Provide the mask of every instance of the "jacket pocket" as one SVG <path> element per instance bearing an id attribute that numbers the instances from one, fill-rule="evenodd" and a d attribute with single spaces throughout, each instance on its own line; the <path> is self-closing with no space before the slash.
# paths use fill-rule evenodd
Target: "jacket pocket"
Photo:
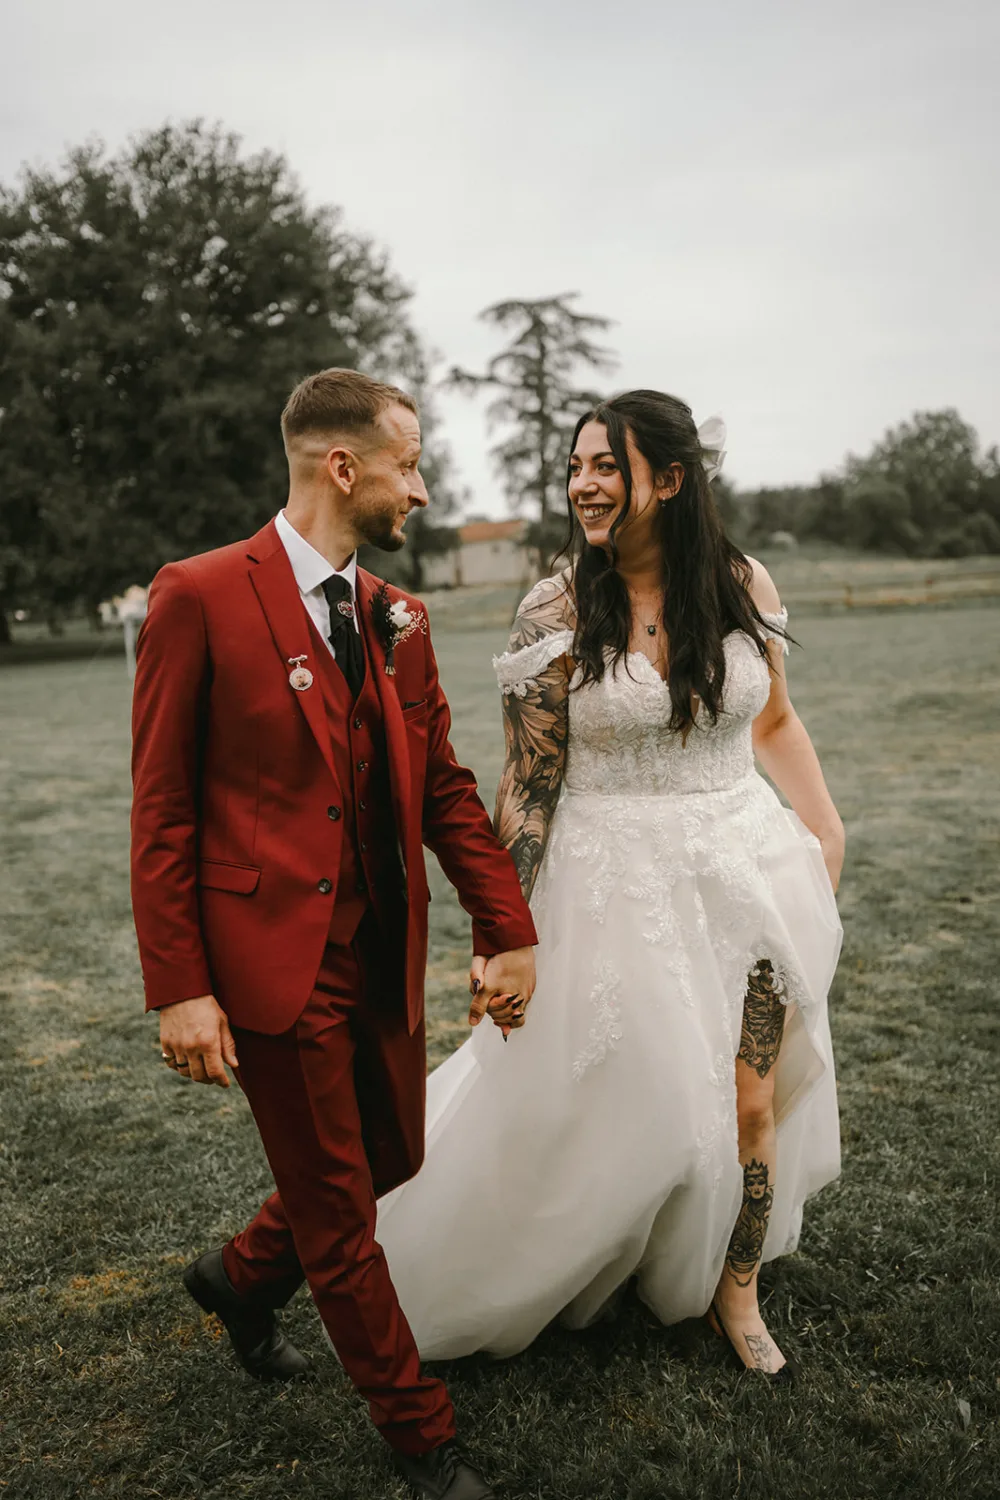
<path id="1" fill-rule="evenodd" d="M 197 882 L 202 887 L 244 895 L 251 894 L 257 887 L 260 877 L 260 868 L 214 860 L 203 859 L 198 862 Z"/>
<path id="2" fill-rule="evenodd" d="M 428 706 L 426 699 L 421 701 L 406 704 L 402 709 L 402 714 L 405 722 L 410 722 L 421 719 L 426 715 Z"/>

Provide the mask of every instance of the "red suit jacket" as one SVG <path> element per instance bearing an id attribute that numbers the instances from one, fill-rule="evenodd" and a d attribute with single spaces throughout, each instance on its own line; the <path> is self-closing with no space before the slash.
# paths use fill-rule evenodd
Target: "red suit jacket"
<path id="1" fill-rule="evenodd" d="M 314 986 L 330 925 L 344 824 L 327 817 L 327 806 L 341 802 L 321 682 L 299 693 L 289 684 L 290 659 L 305 655 L 312 664 L 317 642 L 273 521 L 250 540 L 164 567 L 153 581 L 138 643 L 133 716 L 132 896 L 148 1009 L 212 993 L 235 1025 L 268 1034 L 284 1031 L 298 1019 Z M 487 956 L 538 941 L 511 858 L 494 835 L 471 773 L 458 765 L 449 742 L 450 718 L 429 636 L 417 630 L 395 648 L 395 676 L 385 674 L 385 652 L 372 624 L 371 600 L 381 581 L 358 569 L 357 600 L 382 707 L 395 820 L 408 888 L 407 912 L 389 938 L 405 949 L 405 1006 L 411 1034 L 422 1021 L 429 895 L 422 846 L 431 847 L 474 921 L 474 950 Z M 419 602 L 391 587 L 389 598 L 421 611 Z"/>

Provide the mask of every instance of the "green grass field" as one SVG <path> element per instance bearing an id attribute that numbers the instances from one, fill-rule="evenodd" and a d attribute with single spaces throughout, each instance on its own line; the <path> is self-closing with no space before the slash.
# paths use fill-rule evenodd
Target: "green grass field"
<path id="1" fill-rule="evenodd" d="M 816 741 L 850 834 L 841 903 L 847 940 L 832 1002 L 844 1135 L 844 1177 L 811 1205 L 800 1251 L 765 1272 L 769 1319 L 804 1371 L 796 1388 L 775 1393 L 741 1377 L 701 1324 L 663 1330 L 631 1299 L 616 1321 L 579 1336 L 551 1328 L 525 1355 L 505 1364 L 479 1358 L 444 1367 L 465 1431 L 508 1500 L 808 1500 L 812 1497 L 991 1497 L 1000 1493 L 1000 1281 L 998 1277 L 998 815 L 1000 610 L 985 606 L 793 617 L 792 691 Z M 34 662 L 14 649 L 0 675 L 2 846 L 0 850 L 0 1494 L 46 1500 L 78 1497 L 351 1500 L 401 1496 L 366 1417 L 326 1347 L 307 1296 L 292 1304 L 290 1330 L 319 1366 L 315 1380 L 284 1391 L 258 1387 L 235 1368 L 212 1320 L 202 1318 L 178 1284 L 181 1264 L 236 1229 L 268 1190 L 268 1173 L 242 1096 L 184 1085 L 161 1066 L 154 1023 L 144 1017 L 127 891 L 128 683 L 117 655 Z M 491 799 L 502 744 L 489 656 L 503 644 L 503 597 L 489 609 L 454 599 L 433 612 L 443 676 L 455 709 L 455 742 Z M 429 999 L 433 1058 L 443 1058 L 464 1036 L 467 923 L 435 869 Z"/>

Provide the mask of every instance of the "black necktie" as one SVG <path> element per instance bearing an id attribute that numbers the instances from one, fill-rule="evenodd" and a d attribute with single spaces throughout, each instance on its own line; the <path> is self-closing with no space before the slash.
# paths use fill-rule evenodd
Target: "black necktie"
<path id="1" fill-rule="evenodd" d="M 354 622 L 354 607 L 351 588 L 347 580 L 339 575 L 334 575 L 323 582 L 322 587 L 330 609 L 330 625 L 329 640 L 334 649 L 335 659 L 345 678 L 353 699 L 357 698 L 363 685 L 365 670 L 362 643 Z"/>

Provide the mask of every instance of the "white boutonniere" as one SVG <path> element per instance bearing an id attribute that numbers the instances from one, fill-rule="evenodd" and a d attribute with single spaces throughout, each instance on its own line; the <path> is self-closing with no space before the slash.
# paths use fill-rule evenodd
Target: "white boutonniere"
<path id="1" fill-rule="evenodd" d="M 427 619 L 423 611 L 411 609 L 404 600 L 390 601 L 387 585 L 383 582 L 372 599 L 372 616 L 376 631 L 385 653 L 385 671 L 387 675 L 395 675 L 394 653 L 397 646 L 416 632 L 427 633 Z"/>

